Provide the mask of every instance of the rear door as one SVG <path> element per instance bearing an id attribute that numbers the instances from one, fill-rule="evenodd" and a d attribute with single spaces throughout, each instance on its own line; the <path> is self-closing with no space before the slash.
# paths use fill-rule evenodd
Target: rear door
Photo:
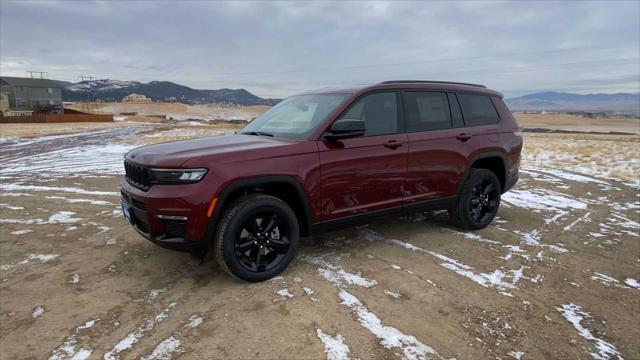
<path id="1" fill-rule="evenodd" d="M 490 96 L 486 95 L 466 93 L 458 93 L 457 98 L 459 102 L 466 126 L 469 128 L 469 133 L 473 135 L 478 145 L 480 145 L 487 151 L 492 150 L 491 147 L 498 147 L 501 143 L 501 139 L 499 125 L 499 116 L 497 111 Z"/>
<path id="2" fill-rule="evenodd" d="M 323 221 L 331 220 L 346 216 L 361 214 L 377 210 L 396 207 L 401 211 L 407 166 L 407 136 L 402 131 L 400 91 L 383 91 L 364 95 L 354 102 L 339 118 L 363 119 L 367 130 L 364 136 L 335 142 L 319 141 L 319 153 L 321 165 L 321 203 Z"/>
<path id="3" fill-rule="evenodd" d="M 474 148 L 475 140 L 465 127 L 459 106 L 455 94 L 451 93 L 434 91 L 420 91 L 408 90 L 403 92 L 405 119 L 405 129 L 407 133 L 409 142 L 408 167 L 406 185 L 405 204 L 410 205 L 419 203 L 423 201 L 449 197 L 456 195 L 469 157 Z"/>

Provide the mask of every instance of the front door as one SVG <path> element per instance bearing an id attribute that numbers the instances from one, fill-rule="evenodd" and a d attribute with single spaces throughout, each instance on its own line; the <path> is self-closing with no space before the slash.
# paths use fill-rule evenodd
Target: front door
<path id="1" fill-rule="evenodd" d="M 339 118 L 359 119 L 364 120 L 366 129 L 365 136 L 333 142 L 319 140 L 319 152 L 321 167 L 321 204 L 323 221 L 394 207 L 400 210 L 403 201 L 408 149 L 407 136 L 403 133 L 398 108 L 400 93 L 395 91 L 369 93 L 356 101 Z"/>

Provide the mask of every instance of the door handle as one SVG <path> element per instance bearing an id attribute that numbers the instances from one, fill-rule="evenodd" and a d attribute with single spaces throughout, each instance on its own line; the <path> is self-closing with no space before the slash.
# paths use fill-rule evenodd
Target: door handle
<path id="1" fill-rule="evenodd" d="M 456 135 L 456 139 L 458 139 L 460 141 L 465 142 L 470 139 L 471 139 L 472 135 L 464 133 L 463 133 Z"/>
<path id="2" fill-rule="evenodd" d="M 403 144 L 403 142 L 392 140 L 384 144 L 384 147 L 391 149 L 397 149 L 397 148 L 402 146 Z"/>

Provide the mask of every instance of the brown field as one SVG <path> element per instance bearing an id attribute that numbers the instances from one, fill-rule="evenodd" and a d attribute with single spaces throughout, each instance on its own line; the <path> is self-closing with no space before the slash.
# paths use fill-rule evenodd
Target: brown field
<path id="1" fill-rule="evenodd" d="M 605 133 L 614 132 L 621 132 L 635 134 L 640 134 L 640 119 L 618 118 L 589 118 L 566 114 L 535 114 L 513 113 L 520 126 L 527 128 L 538 128 L 556 130 L 576 131 L 583 132 L 601 132 Z"/>
<path id="2" fill-rule="evenodd" d="M 0 137 L 29 137 L 66 134 L 77 132 L 82 132 L 117 127 L 127 127 L 132 125 L 130 123 L 122 122 L 115 122 L 95 123 L 45 123 L 23 124 L 0 124 Z"/>
<path id="3" fill-rule="evenodd" d="M 197 118 L 205 120 L 215 120 L 219 119 L 230 120 L 251 120 L 270 107 L 262 105 L 250 106 L 231 106 L 215 104 L 190 105 L 178 103 L 163 103 L 156 102 L 152 103 L 77 103 L 66 107 L 79 111 L 95 113 L 111 113 L 115 114 L 135 112 L 141 115 L 165 115 L 169 118 L 180 120 L 184 120 L 190 118 Z"/>
<path id="4" fill-rule="evenodd" d="M 298 257 L 280 277 L 257 285 L 239 282 L 224 274 L 210 258 L 202 265 L 188 255 L 161 249 L 144 240 L 123 220 L 119 204 L 119 183 L 122 178 L 122 154 L 132 147 L 155 142 L 228 133 L 239 125 L 184 125 L 123 122 L 109 127 L 71 129 L 79 134 L 54 137 L 28 137 L 61 132 L 63 128 L 1 125 L 0 179 L 0 359 L 46 358 L 159 359 L 321 359 L 528 359 L 637 358 L 640 351 L 640 196 L 638 135 L 621 135 L 524 133 L 525 146 L 519 184 L 504 196 L 497 220 L 486 229 L 465 233 L 450 226 L 445 212 L 427 212 L 378 220 L 368 224 L 303 239 Z"/>

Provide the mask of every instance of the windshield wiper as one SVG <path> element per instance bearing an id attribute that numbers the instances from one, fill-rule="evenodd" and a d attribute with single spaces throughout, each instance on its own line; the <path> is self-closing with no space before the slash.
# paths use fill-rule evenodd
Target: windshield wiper
<path id="1" fill-rule="evenodd" d="M 242 132 L 241 134 L 249 135 L 266 136 L 271 137 L 275 136 L 272 133 L 260 131 L 246 131 L 248 132 Z"/>

